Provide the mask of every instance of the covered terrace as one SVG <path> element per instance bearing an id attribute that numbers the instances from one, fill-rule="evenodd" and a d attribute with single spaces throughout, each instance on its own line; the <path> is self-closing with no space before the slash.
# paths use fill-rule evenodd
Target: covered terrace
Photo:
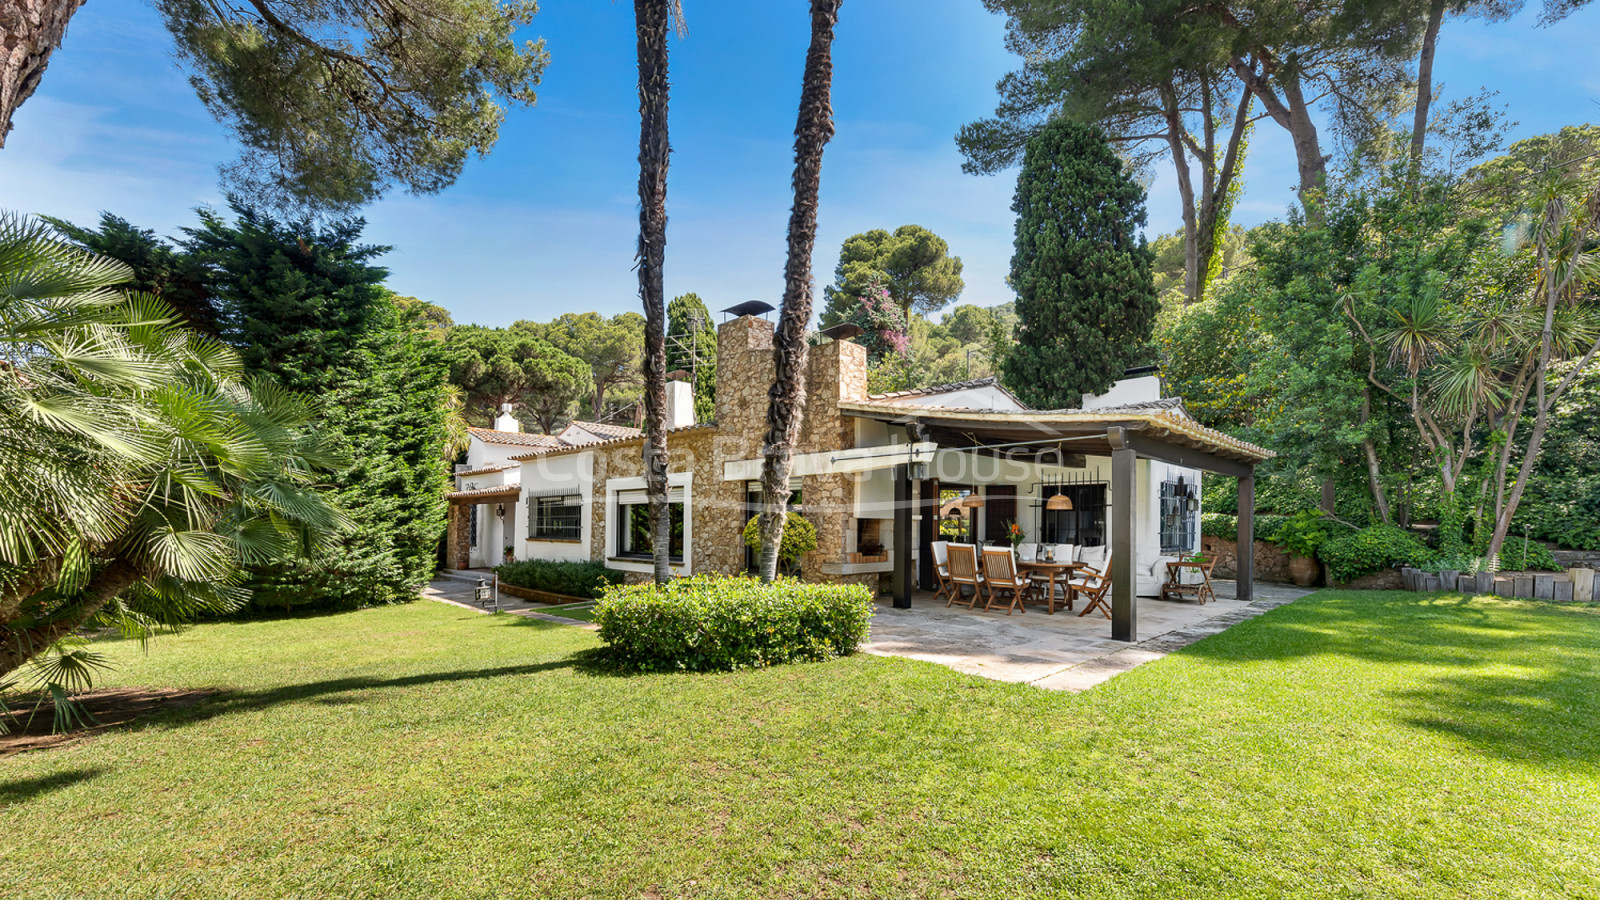
<path id="1" fill-rule="evenodd" d="M 1083 469 L 1091 458 L 1109 459 L 1109 545 L 1112 561 L 1111 637 L 1118 642 L 1138 641 L 1136 571 L 1140 460 L 1150 460 L 1231 477 L 1237 481 L 1240 534 L 1253 534 L 1254 466 L 1272 457 L 1271 452 L 1199 424 L 1173 399 L 1086 410 L 996 410 L 909 406 L 885 400 L 841 401 L 841 413 L 880 423 L 894 432 L 904 430 L 906 461 L 893 467 L 894 499 L 892 593 L 895 608 L 909 608 L 918 583 L 925 591 L 933 588 L 932 546 L 939 517 L 940 485 L 926 463 L 932 452 L 950 450 L 1055 469 Z M 1251 603 L 1254 563 L 1250 540 L 1239 543 L 1236 600 Z M 912 524 L 920 511 L 921 529 L 914 542 Z M 915 543 L 919 564 L 914 572 L 912 547 Z"/>

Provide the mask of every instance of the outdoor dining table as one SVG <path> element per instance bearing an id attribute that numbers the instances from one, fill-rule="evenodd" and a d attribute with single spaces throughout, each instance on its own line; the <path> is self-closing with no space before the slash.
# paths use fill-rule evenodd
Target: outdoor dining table
<path id="1" fill-rule="evenodd" d="M 1071 577 L 1076 570 L 1084 568 L 1085 564 L 1078 562 L 1041 560 L 1025 561 L 1018 560 L 1017 567 L 1020 573 L 1026 575 L 1030 573 L 1042 573 L 1048 576 L 1046 595 L 1047 613 L 1054 614 L 1055 588 L 1059 577 L 1064 590 L 1067 610 L 1073 609 L 1073 599 L 1070 584 Z"/>

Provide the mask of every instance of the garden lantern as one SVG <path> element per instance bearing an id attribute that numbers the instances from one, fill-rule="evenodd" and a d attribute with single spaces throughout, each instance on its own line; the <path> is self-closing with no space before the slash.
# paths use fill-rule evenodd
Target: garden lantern
<path id="1" fill-rule="evenodd" d="M 486 580 L 480 577 L 477 585 L 474 590 L 475 598 L 479 603 L 486 603 L 491 597 L 491 589 Z"/>

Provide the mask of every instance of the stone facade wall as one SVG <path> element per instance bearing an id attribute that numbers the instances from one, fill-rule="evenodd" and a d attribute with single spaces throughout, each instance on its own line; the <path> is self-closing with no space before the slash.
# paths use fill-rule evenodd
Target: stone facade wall
<path id="1" fill-rule="evenodd" d="M 745 571 L 744 525 L 747 520 L 745 482 L 723 480 L 723 462 L 759 458 L 766 429 L 768 394 L 774 376 L 772 323 L 744 316 L 718 328 L 718 379 L 716 425 L 677 432 L 668 435 L 668 473 L 692 473 L 690 509 L 692 572 L 735 574 Z M 809 348 L 806 379 L 808 388 L 797 454 L 854 447 L 854 420 L 839 413 L 838 402 L 866 397 L 867 371 L 865 348 L 850 342 L 835 342 Z M 809 580 L 857 581 L 877 587 L 878 575 L 826 576 L 822 571 L 823 561 L 843 561 L 854 538 L 855 480 L 851 475 L 805 476 L 802 487 L 806 515 L 818 528 L 819 548 L 802 560 L 802 574 Z M 595 448 L 590 557 L 599 561 L 607 558 L 606 485 L 611 478 L 635 478 L 643 475 L 642 439 Z M 636 582 L 649 576 L 630 572 L 627 577 Z"/>
<path id="2" fill-rule="evenodd" d="M 470 508 L 467 504 L 451 503 L 448 508 L 447 540 L 446 547 L 448 568 L 457 569 L 466 569 L 470 567 L 471 537 L 469 528 L 470 520 Z"/>
<path id="3" fill-rule="evenodd" d="M 700 428 L 668 434 L 668 474 L 692 473 L 690 500 L 691 560 L 693 573 L 717 572 L 731 575 L 744 571 L 743 525 L 745 521 L 743 483 L 722 480 L 721 461 L 740 457 L 722 455 L 734 449 L 718 429 Z M 643 476 L 642 440 L 632 440 L 595 450 L 594 475 L 594 501 L 591 505 L 591 559 L 606 559 L 606 485 L 610 478 L 627 478 Z"/>

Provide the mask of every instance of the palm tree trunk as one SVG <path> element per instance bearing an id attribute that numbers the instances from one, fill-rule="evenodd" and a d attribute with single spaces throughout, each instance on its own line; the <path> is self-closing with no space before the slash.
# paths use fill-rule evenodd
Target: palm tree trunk
<path id="1" fill-rule="evenodd" d="M 806 60 L 795 140 L 794 198 L 789 225 L 785 288 L 774 343 L 775 376 L 769 395 L 768 430 L 763 447 L 760 576 L 765 583 L 775 579 L 788 499 L 792 454 L 805 399 L 804 377 L 807 358 L 805 330 L 812 313 L 811 261 L 815 240 L 822 151 L 835 132 L 831 114 L 831 45 L 842 0 L 811 0 L 811 41 Z"/>
<path id="2" fill-rule="evenodd" d="M 655 583 L 664 585 L 670 576 L 670 518 L 667 500 L 667 475 L 665 359 L 665 307 L 662 269 L 666 239 L 666 188 L 669 159 L 668 116 L 668 57 L 669 3 L 665 0 L 635 0 L 638 78 L 641 121 L 639 160 L 640 233 L 636 258 L 640 293 L 646 320 L 643 358 L 645 433 L 643 452 Z"/>
<path id="3" fill-rule="evenodd" d="M 74 632 L 109 603 L 139 580 L 140 574 L 136 565 L 119 556 L 93 577 L 84 589 L 71 610 L 24 628 L 0 627 L 0 680 L 55 643 Z"/>
<path id="4" fill-rule="evenodd" d="M 85 0 L 0 0 L 0 148 L 5 147 L 5 139 L 11 130 L 13 114 L 31 96 L 41 80 L 51 55 L 62 43 L 69 20 Z"/>

